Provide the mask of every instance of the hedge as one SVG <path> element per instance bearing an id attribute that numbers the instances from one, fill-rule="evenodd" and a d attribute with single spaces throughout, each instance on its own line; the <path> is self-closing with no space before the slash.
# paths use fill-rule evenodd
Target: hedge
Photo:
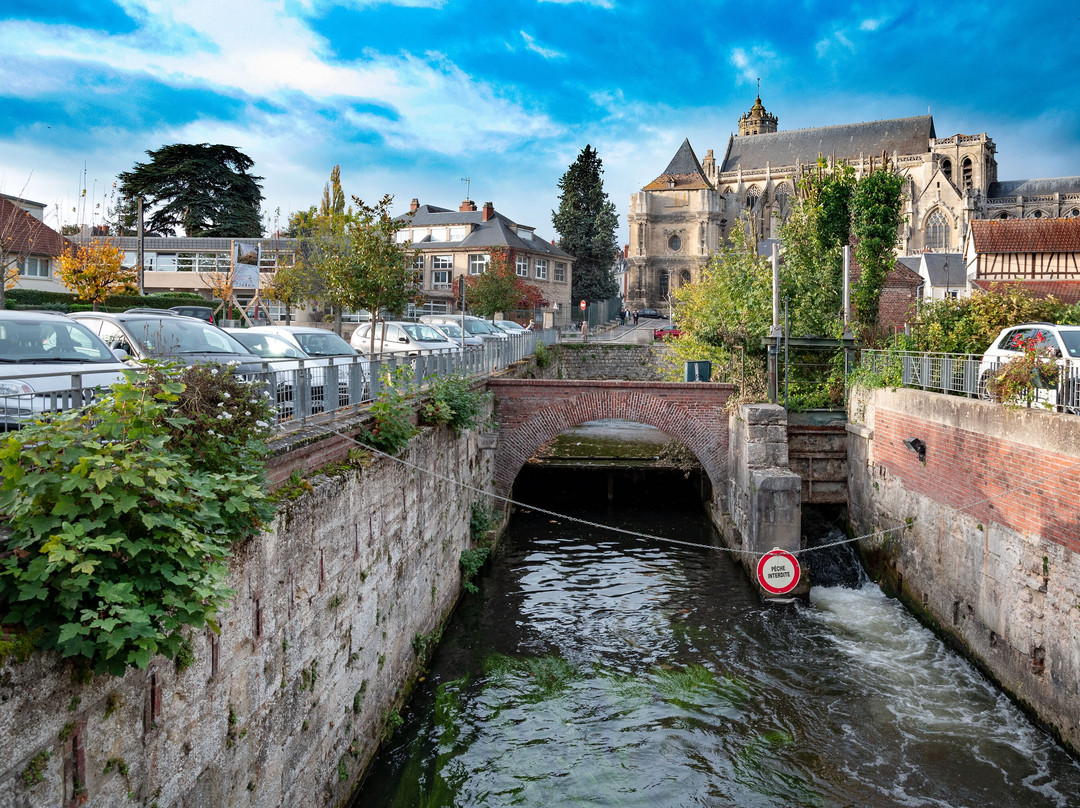
<path id="1" fill-rule="evenodd" d="M 17 288 L 7 290 L 5 297 L 5 309 L 36 309 L 66 312 L 92 310 L 92 304 L 79 300 L 71 293 Z M 107 311 L 121 311 L 136 307 L 168 308 L 180 305 L 190 305 L 194 302 L 209 305 L 210 301 L 197 293 L 189 292 L 154 293 L 142 296 L 135 294 L 116 295 L 108 297 L 101 309 Z"/>

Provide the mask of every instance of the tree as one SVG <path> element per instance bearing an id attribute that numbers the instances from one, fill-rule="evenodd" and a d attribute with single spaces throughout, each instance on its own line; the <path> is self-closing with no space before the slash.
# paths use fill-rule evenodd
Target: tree
<path id="1" fill-rule="evenodd" d="M 899 228 L 904 220 L 902 212 L 905 178 L 895 172 L 884 162 L 880 167 L 873 169 L 856 184 L 852 201 L 852 238 L 854 242 L 854 258 L 860 269 L 859 278 L 853 289 L 853 300 L 857 323 L 865 336 L 875 332 L 878 322 L 880 298 L 888 272 L 895 264 L 895 249 L 899 239 Z"/>
<path id="2" fill-rule="evenodd" d="M 305 301 L 309 299 L 307 280 L 302 263 L 294 261 L 287 264 L 282 263 L 279 255 L 278 263 L 274 273 L 271 278 L 262 288 L 262 296 L 268 299 L 282 303 L 285 307 L 286 324 L 290 323 L 293 307 L 303 308 Z"/>
<path id="3" fill-rule="evenodd" d="M 87 244 L 79 246 L 76 250 L 64 253 L 59 259 L 57 275 L 60 282 L 74 293 L 78 298 L 91 301 L 96 312 L 105 298 L 113 294 L 137 292 L 138 275 L 136 267 L 123 267 L 123 252 L 111 242 L 94 239 Z"/>
<path id="4" fill-rule="evenodd" d="M 505 314 L 521 308 L 533 309 L 545 302 L 538 287 L 525 281 L 515 273 L 516 250 L 510 248 L 500 247 L 491 250 L 491 259 L 485 271 L 479 275 L 466 277 L 466 297 L 471 309 L 483 317 L 494 318 L 495 314 L 501 312 Z"/>
<path id="5" fill-rule="evenodd" d="M 612 264 L 618 249 L 616 234 L 618 217 L 603 188 L 602 163 L 596 151 L 587 145 L 559 181 L 561 192 L 559 211 L 551 213 L 553 224 L 560 237 L 560 247 L 577 258 L 573 268 L 571 299 L 593 302 L 610 299 L 618 294 L 618 287 L 612 272 Z"/>
<path id="6" fill-rule="evenodd" d="M 262 233 L 260 206 L 262 199 L 260 178 L 247 172 L 255 163 L 233 146 L 203 144 L 174 144 L 146 152 L 152 159 L 146 163 L 136 163 L 132 171 L 121 173 L 119 193 L 124 202 L 123 217 L 126 231 L 133 227 L 135 201 L 142 195 L 154 209 L 148 220 L 148 229 L 156 232 L 173 234 L 176 227 L 182 227 L 186 235 L 192 237 L 259 237 Z"/>

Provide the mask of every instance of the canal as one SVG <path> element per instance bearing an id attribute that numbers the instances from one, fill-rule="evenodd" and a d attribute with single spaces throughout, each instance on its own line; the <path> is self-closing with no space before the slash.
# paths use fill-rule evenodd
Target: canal
<path id="1" fill-rule="evenodd" d="M 1080 766 L 976 671 L 861 575 L 852 557 L 810 560 L 818 580 L 807 603 L 763 606 L 741 568 L 722 550 L 699 500 L 703 483 L 692 470 L 644 468 L 631 457 L 659 457 L 664 441 L 637 435 L 638 450 L 592 449 L 596 426 L 560 439 L 588 455 L 614 458 L 597 468 L 584 459 L 574 471 L 564 466 L 568 449 L 550 452 L 551 464 L 529 464 L 518 479 L 514 498 L 533 506 L 517 508 L 497 555 L 453 616 L 423 681 L 402 713 L 404 722 L 373 763 L 353 807 L 434 808 L 438 806 L 672 806 L 850 806 L 1035 807 L 1080 805 Z M 818 541 L 839 537 L 825 515 L 812 529 Z M 604 530 L 593 523 L 677 539 L 672 543 Z"/>

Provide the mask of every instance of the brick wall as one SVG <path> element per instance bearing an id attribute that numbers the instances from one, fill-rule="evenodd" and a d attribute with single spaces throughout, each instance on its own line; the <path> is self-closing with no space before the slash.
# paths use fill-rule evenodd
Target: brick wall
<path id="1" fill-rule="evenodd" d="M 1080 752 L 1080 637 L 1077 608 L 1080 604 L 1080 418 L 1041 410 L 1009 410 L 998 404 L 913 390 L 858 391 L 849 404 L 849 508 L 854 530 L 860 535 L 900 527 L 882 536 L 862 541 L 863 551 L 882 584 L 896 593 L 910 609 L 950 639 L 1076 753 Z M 925 466 L 903 441 L 915 436 L 927 444 Z"/>

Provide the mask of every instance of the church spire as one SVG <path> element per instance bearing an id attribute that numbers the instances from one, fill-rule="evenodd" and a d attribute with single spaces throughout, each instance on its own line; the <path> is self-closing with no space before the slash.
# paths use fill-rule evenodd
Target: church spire
<path id="1" fill-rule="evenodd" d="M 739 118 L 739 136 L 743 136 L 777 132 L 778 117 L 768 113 L 762 103 L 760 96 L 760 77 L 758 83 L 758 92 L 753 106 L 750 111 Z"/>

